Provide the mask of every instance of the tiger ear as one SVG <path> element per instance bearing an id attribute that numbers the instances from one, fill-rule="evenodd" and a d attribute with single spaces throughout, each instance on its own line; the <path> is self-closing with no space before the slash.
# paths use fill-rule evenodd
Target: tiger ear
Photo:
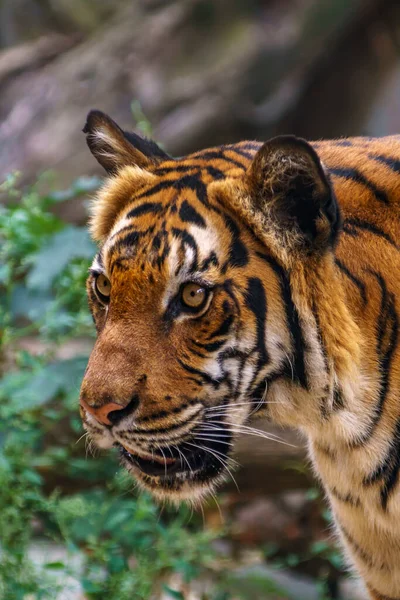
<path id="1" fill-rule="evenodd" d="M 109 116 L 102 112 L 97 110 L 91 110 L 88 115 L 83 131 L 86 135 L 87 144 L 91 152 L 96 159 L 107 172 L 109 174 L 115 174 L 123 167 L 129 165 L 134 165 L 145 169 L 159 162 L 170 158 L 156 143 L 133 133 L 124 132 Z"/>
<path id="2" fill-rule="evenodd" d="M 333 245 L 337 237 L 341 222 L 339 208 L 328 177 L 315 150 L 303 139 L 292 136 L 278 136 L 265 143 L 256 154 L 247 172 L 247 178 L 251 193 L 251 202 L 253 211 L 262 213 L 263 218 L 290 246 L 300 247 L 311 250 L 315 249 L 324 250 Z"/>

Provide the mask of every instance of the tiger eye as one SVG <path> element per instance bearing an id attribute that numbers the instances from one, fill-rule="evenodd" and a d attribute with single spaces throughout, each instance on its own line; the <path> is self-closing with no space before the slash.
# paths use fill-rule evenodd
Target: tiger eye
<path id="1" fill-rule="evenodd" d="M 195 283 L 188 283 L 183 287 L 182 294 L 182 300 L 184 304 L 191 308 L 199 308 L 204 302 L 206 298 L 207 294 L 207 290 L 203 287 Z"/>
<path id="2" fill-rule="evenodd" d="M 106 298 L 109 298 L 111 290 L 111 285 L 110 281 L 105 275 L 101 274 L 99 274 L 96 279 L 95 284 L 97 292 L 102 296 Z"/>

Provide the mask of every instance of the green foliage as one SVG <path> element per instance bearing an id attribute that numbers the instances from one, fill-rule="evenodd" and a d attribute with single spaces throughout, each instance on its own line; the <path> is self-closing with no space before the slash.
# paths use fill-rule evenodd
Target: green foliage
<path id="1" fill-rule="evenodd" d="M 131 493 L 132 479 L 117 471 L 117 457 L 111 452 L 92 460 L 85 458 L 84 444 L 75 442 L 83 434 L 77 408 L 78 391 L 88 356 L 85 350 L 71 358 L 59 358 L 59 351 L 69 339 L 93 337 L 94 332 L 86 301 L 85 282 L 88 267 L 95 250 L 85 229 L 65 224 L 56 215 L 57 204 L 93 189 L 99 184 L 97 180 L 81 179 L 67 191 L 43 195 L 37 186 L 23 193 L 17 191 L 15 177 L 11 177 L 0 188 L 10 201 L 0 208 L 0 368 L 3 372 L 0 384 L 0 597 L 9 600 L 54 599 L 71 574 L 78 579 L 87 597 L 96 600 L 147 600 L 156 586 L 172 573 L 179 573 L 185 582 L 199 575 L 211 559 L 211 533 L 182 526 L 190 517 L 184 509 L 176 513 L 165 511 L 161 519 L 158 509 L 147 495 L 137 497 Z M 49 560 L 39 566 L 29 556 L 28 551 L 37 540 L 64 546 L 67 559 Z M 32 353 L 21 349 L 20 343 L 27 335 L 34 337 L 38 352 Z"/>

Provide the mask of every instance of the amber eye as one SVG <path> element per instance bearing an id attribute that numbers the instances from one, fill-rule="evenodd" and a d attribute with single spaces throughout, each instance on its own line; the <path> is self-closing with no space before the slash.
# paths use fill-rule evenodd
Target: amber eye
<path id="1" fill-rule="evenodd" d="M 182 302 L 188 307 L 194 309 L 198 309 L 202 307 L 205 303 L 208 296 L 208 290 L 200 285 L 195 283 L 186 283 L 182 289 Z"/>
<path id="2" fill-rule="evenodd" d="M 95 282 L 96 291 L 97 291 L 100 297 L 103 301 L 108 301 L 110 295 L 111 289 L 111 284 L 109 280 L 105 275 L 101 274 L 99 274 L 96 279 Z"/>

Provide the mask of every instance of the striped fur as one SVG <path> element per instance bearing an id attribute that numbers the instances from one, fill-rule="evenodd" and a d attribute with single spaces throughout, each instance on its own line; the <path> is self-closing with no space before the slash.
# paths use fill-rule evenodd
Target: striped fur
<path id="1" fill-rule="evenodd" d="M 88 407 L 100 407 L 112 401 L 125 407 L 124 418 L 111 428 L 101 424 L 83 407 L 81 411 L 85 426 L 95 443 L 105 448 L 117 443 L 130 450 L 123 460 L 138 481 L 158 497 L 197 499 L 210 492 L 224 476 L 234 441 L 254 410 L 279 424 L 297 427 L 306 434 L 315 470 L 323 482 L 345 550 L 375 600 L 400 600 L 400 357 L 399 353 L 400 243 L 400 138 L 332 140 L 306 144 L 291 137 L 261 145 L 252 141 L 212 148 L 176 160 L 133 138 L 129 141 L 107 116 L 92 112 L 86 128 L 92 151 L 112 175 L 94 201 L 91 230 L 100 247 L 88 281 L 88 297 L 99 334 L 82 385 L 81 400 Z M 182 307 L 179 289 L 188 281 L 199 282 L 211 290 L 209 303 L 201 315 L 188 314 Z M 93 284 L 98 273 L 104 273 L 111 280 L 111 299 L 108 305 L 100 303 Z M 164 456 L 166 473 L 153 476 L 141 470 L 134 457 L 159 460 Z M 197 455 L 190 444 L 206 449 Z M 307 210 L 298 206 L 307 196 Z"/>

